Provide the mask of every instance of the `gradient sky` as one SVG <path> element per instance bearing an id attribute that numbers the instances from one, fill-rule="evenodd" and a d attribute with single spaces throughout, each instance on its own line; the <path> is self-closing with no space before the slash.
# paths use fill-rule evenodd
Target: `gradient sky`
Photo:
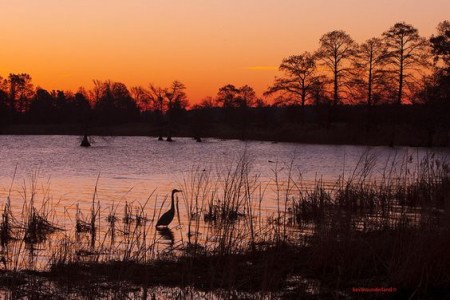
<path id="1" fill-rule="evenodd" d="M 346 30 L 358 43 L 378 35 L 398 21 L 404 21 L 415 26 L 423 36 L 430 36 L 439 22 L 450 18 L 450 0 L 234 0 L 16 0 L 12 1 L 0 0 L 0 76 L 7 77 L 9 73 L 29 73 L 33 78 L 33 83 L 47 89 L 77 90 L 80 86 L 91 88 L 93 79 L 121 81 L 129 86 L 154 84 L 166 86 L 176 79 L 185 83 L 191 104 L 207 96 L 215 96 L 219 87 L 229 83 L 239 86 L 246 84 L 253 86 L 259 96 L 270 85 L 278 72 L 276 68 L 284 57 L 317 49 L 319 39 L 324 33 L 338 29 Z"/>

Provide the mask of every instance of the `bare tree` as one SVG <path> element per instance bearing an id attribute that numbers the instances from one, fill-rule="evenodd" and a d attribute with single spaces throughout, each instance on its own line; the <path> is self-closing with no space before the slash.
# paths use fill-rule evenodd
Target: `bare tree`
<path id="1" fill-rule="evenodd" d="M 276 78 L 274 83 L 264 94 L 265 96 L 274 94 L 275 93 L 282 93 L 282 99 L 294 105 L 300 103 L 302 110 L 302 124 L 304 121 L 304 112 L 306 101 L 312 101 L 315 89 L 317 89 L 321 76 L 318 75 L 316 62 L 314 56 L 307 52 L 302 53 L 304 54 L 287 57 L 283 60 L 279 68 L 280 71 L 284 72 L 284 77 Z"/>
<path id="2" fill-rule="evenodd" d="M 175 80 L 176 81 L 173 81 L 171 86 L 166 90 L 166 96 L 169 101 L 169 110 L 180 109 L 186 109 L 189 105 L 185 91 L 186 87 L 184 84 L 179 81 Z"/>
<path id="3" fill-rule="evenodd" d="M 157 86 L 153 84 L 149 84 L 149 95 L 151 102 L 153 112 L 154 111 L 158 112 L 161 116 L 164 114 L 166 107 L 165 95 L 167 89 L 162 88 Z"/>
<path id="4" fill-rule="evenodd" d="M 324 67 L 333 73 L 333 104 L 336 105 L 341 101 L 341 93 L 343 92 L 343 88 L 347 86 L 347 82 L 351 68 L 351 64 L 349 63 L 354 57 L 357 45 L 351 37 L 344 31 L 340 30 L 327 33 L 320 38 L 320 47 L 316 53 L 316 56 Z"/>
<path id="5" fill-rule="evenodd" d="M 427 40 L 418 34 L 418 30 L 411 25 L 404 22 L 397 23 L 388 30 L 383 33 L 384 41 L 387 48 L 387 61 L 393 68 L 393 70 L 396 74 L 398 84 L 396 104 L 401 105 L 405 89 L 412 90 L 414 86 L 417 82 L 416 75 L 422 71 L 424 67 L 429 66 L 429 61 L 428 44 Z"/>
<path id="6" fill-rule="evenodd" d="M 165 97 L 167 89 L 162 88 L 150 83 L 149 88 L 149 95 L 152 105 L 153 109 L 152 110 L 157 112 L 157 116 L 159 119 L 159 123 L 162 123 L 162 121 L 164 113 L 166 106 L 166 99 Z M 160 124 L 159 135 L 158 140 L 161 141 L 163 140 L 163 128 L 162 124 Z"/>
<path id="7" fill-rule="evenodd" d="M 139 110 L 126 85 L 119 82 L 113 82 L 109 80 L 104 81 L 94 80 L 94 89 L 90 92 L 95 100 L 95 110 L 98 118 L 105 122 L 126 122 L 136 120 L 139 116 Z"/>
<path id="8" fill-rule="evenodd" d="M 255 105 L 256 99 L 256 94 L 253 88 L 247 85 L 244 85 L 238 89 L 239 92 L 236 101 L 238 106 L 244 108 L 252 107 Z"/>
<path id="9" fill-rule="evenodd" d="M 212 97 L 208 96 L 204 98 L 203 98 L 199 104 L 195 105 L 194 106 L 195 109 L 205 109 L 212 108 L 216 107 L 216 103 L 214 99 Z"/>
<path id="10" fill-rule="evenodd" d="M 25 73 L 21 74 L 10 74 L 8 82 L 10 88 L 9 92 L 10 100 L 10 109 L 15 112 L 24 113 L 27 109 L 30 100 L 34 93 L 33 84 L 31 83 L 32 77 L 28 74 Z"/>
<path id="11" fill-rule="evenodd" d="M 239 89 L 234 86 L 235 85 L 229 84 L 220 88 L 216 98 L 216 102 L 221 106 L 224 108 L 235 108 L 237 105 L 237 99 L 239 95 Z"/>
<path id="12" fill-rule="evenodd" d="M 8 121 L 10 122 L 12 117 L 12 112 L 10 108 L 9 107 L 8 86 L 8 81 L 2 77 L 0 75 L 0 126 L 1 126 Z"/>
<path id="13" fill-rule="evenodd" d="M 431 37 L 430 41 L 432 45 L 432 53 L 434 57 L 435 66 L 440 69 L 448 73 L 450 72 L 450 21 L 446 20 L 438 24 L 437 29 L 438 34 Z"/>
<path id="14" fill-rule="evenodd" d="M 8 87 L 8 80 L 3 78 L 4 77 L 0 76 L 0 90 L 4 92 L 5 93 L 7 93 Z"/>
<path id="15" fill-rule="evenodd" d="M 387 82 L 386 69 L 387 60 L 386 59 L 386 52 L 383 41 L 379 38 L 372 38 L 363 43 L 359 47 L 353 63 L 354 67 L 353 74 L 354 74 L 353 83 L 358 86 L 358 91 L 360 92 L 360 96 L 370 109 L 371 106 L 375 104 L 374 100 L 380 100 L 380 96 L 385 90 Z"/>
<path id="16" fill-rule="evenodd" d="M 93 88 L 89 91 L 89 96 L 91 103 L 92 106 L 94 106 L 101 97 L 103 94 L 105 90 L 105 85 L 103 81 L 99 80 L 93 80 L 93 84 L 94 84 Z"/>
<path id="17" fill-rule="evenodd" d="M 182 108 L 186 108 L 188 104 L 186 94 L 184 90 L 186 89 L 185 85 L 179 81 L 175 80 L 169 88 L 165 90 L 165 96 L 168 101 L 168 130 L 167 141 L 172 141 L 171 132 L 172 128 L 173 116 L 173 112 L 175 108 L 179 109 Z"/>
<path id="18" fill-rule="evenodd" d="M 149 91 L 144 88 L 145 87 L 139 86 L 135 86 L 137 87 L 131 87 L 130 92 L 138 107 L 141 112 L 148 111 L 150 111 L 152 107 L 151 105 L 152 103 Z"/>
<path id="19" fill-rule="evenodd" d="M 241 128 L 241 138 L 245 141 L 247 129 L 250 117 L 249 112 L 249 108 L 254 106 L 257 98 L 254 89 L 248 85 L 244 85 L 238 89 L 238 94 L 235 100 L 236 105 L 238 109 L 235 112 Z"/>
<path id="20" fill-rule="evenodd" d="M 269 106 L 269 105 L 266 100 L 265 100 L 261 98 L 257 98 L 255 102 L 255 107 L 260 108 L 264 108 Z"/>

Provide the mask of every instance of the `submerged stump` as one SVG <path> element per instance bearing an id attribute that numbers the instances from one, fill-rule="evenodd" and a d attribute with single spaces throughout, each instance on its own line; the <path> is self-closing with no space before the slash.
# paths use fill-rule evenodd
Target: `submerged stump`
<path id="1" fill-rule="evenodd" d="M 80 146 L 85 147 L 90 147 L 91 145 L 88 139 L 88 136 L 85 134 L 80 145 Z"/>

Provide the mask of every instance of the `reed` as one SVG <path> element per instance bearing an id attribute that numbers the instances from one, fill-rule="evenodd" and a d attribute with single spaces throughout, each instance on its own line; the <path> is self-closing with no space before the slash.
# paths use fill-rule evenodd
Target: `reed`
<path id="1" fill-rule="evenodd" d="M 10 206 L 10 199 L 8 198 L 3 210 L 2 217 L 0 225 L 0 244 L 3 250 L 8 244 L 8 243 L 14 239 L 13 234 L 13 226 L 12 221 L 13 218 Z"/>
<path id="2" fill-rule="evenodd" d="M 86 219 L 80 208 L 76 208 L 75 227 L 70 231 L 59 231 L 59 227 L 51 222 L 50 200 L 44 198 L 40 209 L 36 209 L 35 200 L 36 191 L 31 190 L 31 198 L 25 201 L 22 218 L 26 225 L 15 231 L 9 200 L 5 203 L 0 232 L 2 247 L 15 244 L 8 253 L 19 270 L 24 254 L 22 243 L 42 244 L 48 242 L 48 238 L 38 238 L 41 234 L 53 240 L 48 268 L 34 267 L 40 277 L 49 278 L 59 287 L 73 285 L 79 287 L 87 282 L 109 282 L 111 286 L 120 281 L 135 286 L 148 288 L 159 285 L 176 286 L 185 290 L 194 287 L 196 291 L 235 291 L 252 293 L 260 297 L 291 297 L 293 290 L 299 295 L 306 292 L 308 286 L 301 286 L 301 280 L 297 279 L 295 289 L 288 289 L 289 278 L 321 278 L 322 289 L 318 294 L 332 297 L 342 293 L 351 296 L 350 287 L 382 284 L 398 288 L 400 296 L 429 297 L 450 287 L 450 262 L 446 254 L 449 248 L 450 169 L 446 159 L 432 154 L 423 157 L 418 165 L 411 167 L 411 157 L 393 157 L 384 163 L 384 169 L 376 169 L 375 157 L 369 152 L 362 156 L 353 172 L 341 175 L 335 182 L 326 182 L 319 176 L 313 184 L 303 183 L 301 173 L 295 176 L 294 162 L 274 168 L 273 182 L 262 182 L 257 174 L 252 171 L 251 160 L 245 155 L 230 165 L 213 168 L 194 168 L 182 181 L 182 204 L 185 208 L 187 223 L 182 225 L 178 216 L 172 227 L 160 232 L 153 229 L 167 198 L 160 202 L 154 190 L 143 204 L 121 199 L 125 203 L 122 217 L 118 217 L 116 204 L 106 209 L 105 230 L 100 222 L 101 207 L 97 195 L 98 177 L 95 187 L 91 206 Z M 261 206 L 266 197 L 275 197 L 276 211 L 268 212 Z M 20 236 L 21 231 L 23 238 L 12 242 L 12 236 Z M 30 284 L 25 275 L 23 284 Z M 146 207 L 153 200 L 153 207 Z"/>

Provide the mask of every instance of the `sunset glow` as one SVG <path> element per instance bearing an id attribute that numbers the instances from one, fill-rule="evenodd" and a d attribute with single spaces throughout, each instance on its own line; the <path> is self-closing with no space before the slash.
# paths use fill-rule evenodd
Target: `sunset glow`
<path id="1" fill-rule="evenodd" d="M 76 90 L 81 86 L 91 88 L 93 79 L 121 81 L 128 86 L 155 84 L 165 86 L 176 79 L 186 84 L 189 100 L 194 104 L 207 96 L 216 96 L 219 87 L 229 83 L 239 86 L 247 84 L 254 87 L 259 97 L 273 81 L 274 76 L 279 75 L 278 67 L 282 59 L 287 56 L 317 49 L 319 39 L 324 33 L 337 29 L 346 30 L 358 43 L 380 34 L 396 22 L 404 21 L 414 25 L 423 36 L 430 37 L 439 22 L 449 18 L 450 4 L 448 0 L 417 1 L 405 0 L 386 0 L 372 1 L 350 0 L 341 1 L 265 0 L 228 1 L 220 0 L 136 0 L 132 1 L 114 0 L 79 0 L 75 1 L 47 0 L 3 1 L 0 11 L 0 25 L 2 29 L 2 46 L 0 50 L 0 76 L 7 77 L 9 73 L 30 73 L 35 85 L 48 89 Z"/>

